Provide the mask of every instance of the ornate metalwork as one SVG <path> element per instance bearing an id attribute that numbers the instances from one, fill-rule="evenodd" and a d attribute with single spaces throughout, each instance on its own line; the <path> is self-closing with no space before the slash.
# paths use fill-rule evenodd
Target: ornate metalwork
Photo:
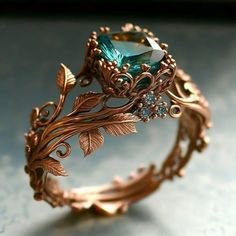
<path id="1" fill-rule="evenodd" d="M 30 185 L 35 191 L 34 196 L 36 200 L 45 200 L 54 207 L 67 205 L 79 212 L 83 210 L 91 209 L 104 214 L 110 215 L 126 211 L 129 205 L 145 197 L 158 189 L 164 180 L 171 180 L 176 176 L 182 177 L 183 173 L 183 168 L 189 160 L 193 151 L 201 151 L 208 145 L 208 140 L 205 134 L 205 129 L 211 126 L 209 110 L 207 102 L 189 76 L 176 67 L 174 59 L 166 52 L 167 44 L 161 44 L 166 56 L 158 72 L 154 75 L 148 72 L 149 68 L 146 64 L 142 65 L 142 73 L 133 79 L 128 72 L 128 65 L 124 65 L 121 70 L 117 70 L 115 62 L 111 63 L 101 60 L 95 60 L 94 55 L 98 52 L 95 31 L 89 39 L 86 55 L 85 66 L 79 75 L 75 77 L 67 67 L 61 64 L 56 81 L 60 91 L 59 103 L 48 102 L 42 106 L 34 108 L 31 114 L 31 128 L 26 135 L 26 154 L 27 164 L 24 171 L 30 175 Z M 133 175 L 126 180 L 114 179 L 112 183 L 98 187 L 63 190 L 59 187 L 55 179 L 49 177 L 48 173 L 57 176 L 64 176 L 68 175 L 58 159 L 68 157 L 71 152 L 71 147 L 66 141 L 79 133 L 79 144 L 86 157 L 103 145 L 104 138 L 100 130 L 103 129 L 107 134 L 115 136 L 125 135 L 136 132 L 135 123 L 141 120 L 147 121 L 150 119 L 141 119 L 139 112 L 144 103 L 143 99 L 149 93 L 156 95 L 155 103 L 149 106 L 155 111 L 161 106 L 160 115 L 152 115 L 151 118 L 164 118 L 167 114 L 174 118 L 179 118 L 179 126 L 176 141 L 172 150 L 158 171 L 154 164 L 146 168 L 142 167 Z M 90 84 L 94 76 L 99 76 L 99 80 L 103 88 L 103 93 L 89 92 L 76 97 L 70 113 L 64 116 L 60 117 L 67 94 L 76 86 L 76 78 L 84 76 L 80 81 L 80 86 L 86 86 Z M 106 104 L 111 97 L 125 97 L 130 99 L 127 103 L 119 107 L 110 107 Z M 151 82 L 147 89 L 137 90 L 136 85 L 143 77 L 149 77 Z M 152 37 L 155 37 L 151 32 L 131 24 L 127 24 L 123 27 L 123 31 L 134 30 L 138 31 L 143 30 Z M 128 83 L 118 80 L 122 76 L 129 78 Z M 182 150 L 181 142 L 188 143 L 186 150 Z M 162 100 L 163 94 L 169 99 L 168 103 Z M 102 32 L 108 32 L 110 28 L 102 27 Z M 102 106 L 100 110 L 94 111 L 98 106 Z M 57 159 L 51 156 L 55 151 Z M 163 75 L 167 76 L 164 80 Z"/>
<path id="2" fill-rule="evenodd" d="M 111 62 L 107 61 L 102 58 L 98 60 L 97 57 L 102 51 L 98 48 L 97 36 L 97 32 L 93 32 L 90 37 L 87 43 L 87 47 L 84 67 L 78 75 L 77 77 L 83 77 L 80 81 L 80 83 L 83 87 L 89 85 L 94 77 L 97 77 L 102 87 L 105 94 L 109 94 L 114 97 L 136 97 L 146 91 L 142 89 L 138 89 L 138 84 L 141 80 L 149 78 L 150 82 L 146 90 L 154 90 L 158 94 L 165 91 L 170 85 L 173 80 L 176 68 L 176 64 L 174 59 L 173 59 L 172 55 L 168 54 L 168 45 L 164 43 L 159 44 L 165 54 L 165 59 L 161 62 L 161 66 L 156 74 L 149 73 L 150 66 L 145 64 L 141 65 L 142 72 L 134 78 L 128 71 L 130 66 L 129 64 L 124 64 L 121 69 L 117 69 L 117 62 L 115 61 Z M 154 41 L 159 42 L 158 38 L 155 37 L 154 34 L 146 29 L 142 29 L 139 27 L 131 24 L 127 24 L 121 28 L 124 31 L 128 31 L 145 32 L 148 36 L 153 38 Z M 100 30 L 103 34 L 107 34 L 111 30 L 107 27 L 101 27 Z"/>

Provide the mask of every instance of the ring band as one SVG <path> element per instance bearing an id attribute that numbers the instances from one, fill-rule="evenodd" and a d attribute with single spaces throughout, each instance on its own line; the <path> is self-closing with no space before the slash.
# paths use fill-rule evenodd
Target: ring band
<path id="1" fill-rule="evenodd" d="M 184 167 L 188 162 L 194 150 L 200 152 L 208 145 L 208 139 L 205 134 L 205 130 L 211 127 L 211 121 L 208 103 L 190 77 L 182 70 L 177 67 L 174 59 L 167 51 L 168 45 L 159 41 L 152 32 L 131 24 L 125 24 L 120 32 L 110 32 L 109 27 L 101 27 L 99 34 L 92 32 L 87 44 L 84 67 L 78 75 L 74 76 L 68 68 L 61 63 L 56 81 L 60 91 L 59 102 L 48 102 L 41 106 L 34 108 L 31 114 L 31 128 L 25 136 L 26 142 L 25 150 L 27 163 L 24 170 L 30 176 L 30 184 L 34 191 L 34 199 L 39 200 L 44 200 L 54 207 L 67 205 L 77 212 L 89 210 L 108 215 L 113 215 L 127 210 L 129 205 L 142 199 L 154 192 L 166 180 L 171 180 L 176 176 L 182 177 Z M 110 135 L 117 136 L 125 135 L 136 132 L 135 123 L 139 121 L 146 122 L 153 119 L 160 121 L 167 116 L 180 119 L 176 140 L 172 149 L 159 170 L 152 163 L 148 168 L 140 167 L 135 173 L 126 180 L 116 178 L 109 184 L 97 187 L 89 187 L 67 190 L 62 190 L 55 179 L 48 175 L 61 176 L 66 176 L 67 174 L 59 160 L 69 156 L 71 152 L 71 147 L 67 141 L 72 137 L 79 134 L 79 144 L 86 157 L 103 145 L 104 139 L 101 129 Z M 87 92 L 76 97 L 71 112 L 66 115 L 61 115 L 67 95 L 75 87 L 76 83 L 83 87 L 91 84 L 94 79 L 98 80 L 102 88 L 102 92 Z M 111 98 L 128 99 L 126 103 L 120 106 L 111 106 L 107 104 Z M 184 148 L 182 142 L 187 144 Z M 57 157 L 52 157 L 55 152 Z"/>

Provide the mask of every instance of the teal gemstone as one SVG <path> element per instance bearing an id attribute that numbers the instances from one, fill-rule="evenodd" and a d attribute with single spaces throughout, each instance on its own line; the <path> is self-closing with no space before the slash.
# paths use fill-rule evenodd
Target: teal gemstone
<path id="1" fill-rule="evenodd" d="M 157 110 L 156 112 L 159 117 L 163 117 L 167 114 L 167 110 L 168 111 L 166 106 L 162 105 L 158 105 Z"/>
<path id="2" fill-rule="evenodd" d="M 140 110 L 140 117 L 143 119 L 148 119 L 150 117 L 151 113 L 151 112 L 150 108 L 146 107 L 142 107 Z"/>
<path id="3" fill-rule="evenodd" d="M 149 77 L 145 77 L 139 81 L 136 86 L 136 88 L 138 91 L 144 89 L 148 87 L 151 82 L 150 78 Z"/>
<path id="4" fill-rule="evenodd" d="M 149 92 L 149 93 L 146 94 L 145 101 L 148 105 L 151 105 L 155 103 L 156 102 L 156 98 L 154 94 Z"/>
<path id="5" fill-rule="evenodd" d="M 126 63 L 130 64 L 129 73 L 134 77 L 142 73 L 141 65 L 146 64 L 150 66 L 150 73 L 154 74 L 160 67 L 160 63 L 164 57 L 164 53 L 158 44 L 154 39 L 148 36 L 143 32 L 134 32 L 123 32 L 104 34 L 99 35 L 97 40 L 98 42 L 98 48 L 102 51 L 97 58 L 102 58 L 106 60 L 111 62 L 116 61 L 119 69 Z M 146 87 L 150 84 L 150 78 L 145 78 L 140 81 L 138 85 L 140 90 Z"/>

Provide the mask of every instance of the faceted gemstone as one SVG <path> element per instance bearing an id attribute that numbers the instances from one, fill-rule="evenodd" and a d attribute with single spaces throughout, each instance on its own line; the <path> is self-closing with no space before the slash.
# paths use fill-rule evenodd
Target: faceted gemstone
<path id="1" fill-rule="evenodd" d="M 151 112 L 150 108 L 146 107 L 142 107 L 140 110 L 140 117 L 143 119 L 148 119 L 150 117 L 151 113 Z"/>
<path id="2" fill-rule="evenodd" d="M 166 115 L 167 111 L 167 107 L 163 105 L 158 105 L 157 110 L 156 112 L 159 117 L 164 117 Z"/>
<path id="3" fill-rule="evenodd" d="M 99 35 L 97 40 L 98 42 L 98 48 L 102 51 L 97 58 L 103 58 L 106 60 L 111 62 L 116 61 L 119 69 L 126 63 L 130 64 L 129 73 L 134 77 L 138 75 L 142 72 L 141 65 L 146 64 L 150 66 L 150 71 L 153 75 L 160 67 L 160 63 L 164 57 L 164 53 L 158 44 L 153 39 L 143 32 L 123 32 L 104 34 Z M 150 82 L 150 78 L 145 78 L 140 81 L 140 89 L 147 87 Z"/>
<path id="4" fill-rule="evenodd" d="M 145 102 L 149 105 L 154 104 L 156 102 L 156 98 L 154 94 L 150 92 L 146 94 L 145 98 Z"/>

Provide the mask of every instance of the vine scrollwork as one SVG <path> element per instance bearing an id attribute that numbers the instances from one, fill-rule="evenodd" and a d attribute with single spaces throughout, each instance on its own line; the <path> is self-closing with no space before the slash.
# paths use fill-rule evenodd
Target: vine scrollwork
<path id="1" fill-rule="evenodd" d="M 145 64 L 139 65 L 141 70 L 139 75 L 133 77 L 129 72 L 129 64 L 124 64 L 119 70 L 115 61 L 111 62 L 96 57 L 100 52 L 97 46 L 97 34 L 93 32 L 88 42 L 86 56 L 85 65 L 80 74 L 76 77 L 65 65 L 61 64 L 56 78 L 56 82 L 60 93 L 58 102 L 48 102 L 41 106 L 33 109 L 30 120 L 31 128 L 25 136 L 26 142 L 25 150 L 27 162 L 24 170 L 30 175 L 30 184 L 35 192 L 34 196 L 36 200 L 45 200 L 54 207 L 68 205 L 73 209 L 78 211 L 90 209 L 110 215 L 126 211 L 129 205 L 143 198 L 158 189 L 165 180 L 171 180 L 176 176 L 183 177 L 183 168 L 189 160 L 194 150 L 201 152 L 209 143 L 204 131 L 211 126 L 210 112 L 207 102 L 189 76 L 176 66 L 175 60 L 167 52 L 167 44 L 159 44 L 165 55 L 158 70 L 152 74 L 149 66 Z M 74 189 L 66 191 L 62 190 L 54 179 L 47 175 L 51 174 L 57 176 L 68 176 L 59 159 L 68 157 L 71 153 L 71 147 L 67 140 L 73 137 L 78 137 L 78 143 L 86 158 L 103 145 L 104 141 L 104 133 L 114 136 L 121 136 L 137 132 L 135 127 L 136 123 L 141 120 L 146 122 L 154 118 L 164 118 L 168 115 L 174 118 L 179 118 L 179 124 L 176 141 L 171 151 L 159 169 L 152 164 L 148 168 L 141 167 L 135 172 L 130 174 L 127 181 L 116 177 L 112 183 L 99 187 Z M 61 114 L 68 94 L 77 85 L 77 77 L 84 77 L 78 82 L 82 86 L 88 86 L 92 81 L 93 77 L 97 78 L 102 87 L 102 92 L 88 92 L 78 95 L 73 102 L 71 113 L 65 115 Z M 160 42 L 150 31 L 131 24 L 127 24 L 121 30 L 126 31 L 143 31 L 157 42 Z M 114 107 L 107 106 L 110 98 L 127 98 L 128 102 L 120 106 Z M 104 27 L 100 29 L 104 33 L 109 32 L 109 27 Z M 185 151 L 180 145 L 184 142 L 188 144 Z M 164 101 L 162 95 L 168 100 Z"/>

